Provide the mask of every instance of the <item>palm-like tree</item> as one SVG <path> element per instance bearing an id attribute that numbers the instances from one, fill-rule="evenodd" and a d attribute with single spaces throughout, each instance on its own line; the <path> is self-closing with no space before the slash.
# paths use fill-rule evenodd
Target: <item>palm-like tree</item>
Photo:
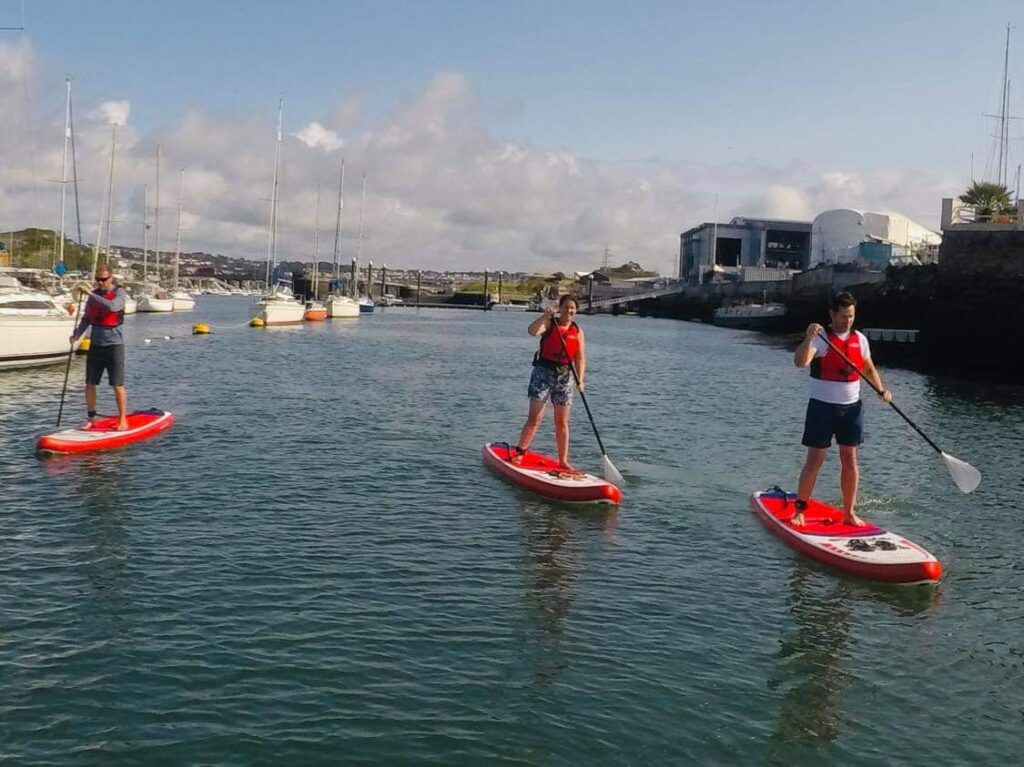
<path id="1" fill-rule="evenodd" d="M 992 182 L 982 182 L 976 181 L 959 197 L 960 201 L 974 207 L 976 220 L 981 221 L 989 220 L 993 215 L 1013 212 L 1013 206 L 1010 201 L 1010 192 L 1004 185 Z"/>

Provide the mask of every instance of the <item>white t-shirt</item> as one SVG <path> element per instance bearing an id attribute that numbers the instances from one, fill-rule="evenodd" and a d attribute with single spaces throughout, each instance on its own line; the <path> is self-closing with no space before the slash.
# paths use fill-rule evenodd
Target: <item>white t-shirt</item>
<path id="1" fill-rule="evenodd" d="M 853 404 L 860 400 L 860 392 L 861 380 L 859 376 L 856 380 L 849 382 L 827 381 L 814 378 L 810 378 L 809 397 L 827 403 L 844 405 Z M 828 344 L 820 335 L 812 339 L 811 347 L 814 351 L 814 358 L 824 357 L 829 349 Z M 865 361 L 871 358 L 869 346 L 867 338 L 858 331 L 854 331 L 859 338 L 862 355 Z M 846 334 L 838 334 L 839 339 L 845 342 L 850 335 Z"/>

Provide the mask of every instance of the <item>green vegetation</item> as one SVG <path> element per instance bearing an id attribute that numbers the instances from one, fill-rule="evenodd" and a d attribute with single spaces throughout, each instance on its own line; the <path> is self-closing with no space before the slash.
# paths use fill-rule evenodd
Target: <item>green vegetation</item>
<path id="1" fill-rule="evenodd" d="M 981 222 L 990 220 L 994 216 L 1010 214 L 1016 212 L 1010 200 L 1010 190 L 1001 184 L 989 182 L 979 182 L 975 181 L 959 198 L 960 201 L 975 208 L 975 220 Z"/>
<path id="2" fill-rule="evenodd" d="M 44 229 L 29 228 L 12 233 L 8 232 L 0 232 L 0 241 L 4 242 L 7 252 L 13 255 L 13 267 L 51 269 L 56 263 L 59 257 L 59 234 L 55 231 Z M 69 272 L 90 269 L 92 264 L 92 250 L 87 247 L 80 247 L 70 239 L 65 238 L 64 260 Z"/>
<path id="3" fill-rule="evenodd" d="M 613 267 L 608 269 L 598 269 L 603 274 L 614 279 L 624 279 L 648 277 L 656 277 L 659 273 L 645 270 L 637 263 L 630 261 L 617 267 Z"/>

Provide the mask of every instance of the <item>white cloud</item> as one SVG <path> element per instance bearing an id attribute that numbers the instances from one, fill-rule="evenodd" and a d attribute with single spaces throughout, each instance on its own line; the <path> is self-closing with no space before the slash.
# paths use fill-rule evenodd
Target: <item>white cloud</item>
<path id="1" fill-rule="evenodd" d="M 119 100 L 117 101 L 109 101 L 101 103 L 97 108 L 90 116 L 96 119 L 101 120 L 109 124 L 115 124 L 119 126 L 126 126 L 130 109 L 130 103 L 126 100 Z"/>
<path id="2" fill-rule="evenodd" d="M 872 176 L 837 168 L 814 169 L 794 160 L 770 164 L 755 158 L 675 164 L 661 161 L 611 162 L 582 157 L 563 147 L 540 146 L 494 134 L 483 127 L 491 107 L 480 103 L 469 80 L 459 73 L 439 72 L 420 92 L 386 116 L 371 120 L 363 114 L 359 96 L 323 104 L 322 118 L 285 137 L 281 168 L 279 254 L 284 259 L 308 259 L 312 249 L 315 187 L 323 186 L 321 243 L 332 244 L 338 170 L 343 147 L 347 163 L 342 249 L 345 260 L 354 254 L 361 174 L 368 174 L 363 257 L 403 268 L 496 268 L 531 271 L 584 269 L 599 265 L 606 245 L 619 261 L 632 260 L 660 270 L 670 270 L 677 252 L 680 232 L 713 216 L 715 194 L 719 194 L 718 219 L 739 215 L 808 219 L 825 208 L 842 206 L 900 210 L 926 224 L 938 218 L 939 197 L 952 192 L 948 179 L 933 178 L 910 169 L 892 169 Z M 113 241 L 138 244 L 142 184 L 149 184 L 152 205 L 157 140 L 163 149 L 161 208 L 176 206 L 178 168 L 185 166 L 183 248 L 257 258 L 264 257 L 277 116 L 271 94 L 264 115 L 227 117 L 197 108 L 168 118 L 168 124 L 145 136 L 130 128 L 119 129 L 115 189 Z M 16 84 L 32 68 L 32 48 L 0 44 L 0 106 L 8 119 L 0 122 L 0 228 L 56 224 L 60 200 L 48 179 L 59 178 L 64 90 L 59 78 L 41 85 L 30 109 Z M 129 103 L 106 93 L 94 106 L 76 103 L 76 112 L 91 116 L 76 126 L 83 226 L 93 230 L 107 174 L 111 118 L 129 115 Z M 172 243 L 173 215 L 165 211 L 161 229 L 163 248 Z"/>
<path id="3" fill-rule="evenodd" d="M 291 134 L 300 140 L 307 146 L 313 148 L 320 147 L 329 152 L 335 151 L 343 147 L 345 143 L 337 133 L 326 128 L 318 122 L 314 121 L 301 131 Z"/>

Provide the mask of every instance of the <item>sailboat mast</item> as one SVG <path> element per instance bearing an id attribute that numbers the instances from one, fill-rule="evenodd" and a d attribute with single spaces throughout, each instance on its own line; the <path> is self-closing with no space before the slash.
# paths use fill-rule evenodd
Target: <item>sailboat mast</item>
<path id="1" fill-rule="evenodd" d="M 315 218 L 314 241 L 313 279 L 314 300 L 318 300 L 318 287 L 319 243 L 318 239 L 319 235 L 320 209 L 321 187 L 318 183 L 316 190 L 316 199 Z"/>
<path id="2" fill-rule="evenodd" d="M 94 273 L 99 263 L 99 255 L 103 233 L 103 228 L 104 216 L 106 216 L 108 228 L 109 224 L 112 189 L 113 166 L 114 160 L 114 147 L 116 127 L 112 126 L 111 150 L 108 177 L 108 182 L 101 205 L 96 241 L 94 246 L 94 250 L 92 268 Z"/>
<path id="3" fill-rule="evenodd" d="M 71 135 L 70 124 L 71 92 L 71 79 L 66 77 L 66 105 L 62 162 L 61 187 L 60 237 L 59 246 L 59 262 L 64 262 L 64 253 L 66 197 L 66 180 L 69 143 Z"/>
<path id="4" fill-rule="evenodd" d="M 113 193 L 114 165 L 115 161 L 116 139 L 116 123 L 113 123 L 112 129 L 111 157 L 108 182 L 108 201 L 106 225 L 106 243 L 105 252 L 109 263 L 110 249 L 110 236 Z"/>
<path id="5" fill-rule="evenodd" d="M 340 235 L 342 219 L 345 170 L 345 159 L 343 158 L 341 162 L 338 202 L 336 216 L 336 227 L 334 243 L 333 262 L 334 278 L 336 285 L 339 279 L 340 255 L 341 257 L 340 244 Z"/>
<path id="6" fill-rule="evenodd" d="M 143 281 L 144 285 L 148 285 L 148 261 L 147 257 L 148 239 L 148 223 L 147 218 L 148 196 L 148 186 L 144 184 L 143 205 L 143 218 L 142 222 L 143 232 L 143 269 L 144 267 Z"/>
<path id="7" fill-rule="evenodd" d="M 1009 93 L 1008 82 L 1008 62 L 1009 42 L 1011 25 L 1007 23 L 1006 42 L 1004 56 L 1004 72 L 1002 90 L 999 137 L 998 160 L 997 180 L 1000 185 L 1005 185 L 1006 177 L 1005 165 L 1007 160 L 1008 122 L 1007 114 Z"/>
<path id="8" fill-rule="evenodd" d="M 361 254 L 361 245 L 363 234 L 363 219 L 365 204 L 366 180 L 366 174 L 364 173 L 362 177 L 362 186 L 360 212 L 358 226 L 356 257 L 357 262 L 360 258 Z"/>
<path id="9" fill-rule="evenodd" d="M 154 246 L 155 264 L 158 285 L 161 279 L 160 264 L 159 218 L 160 204 L 160 173 L 161 147 L 158 142 L 156 153 L 156 179 L 155 220 L 154 224 L 155 232 L 155 242 Z"/>
<path id="10" fill-rule="evenodd" d="M 267 289 L 270 290 L 273 271 L 276 265 L 276 233 L 277 211 L 277 196 L 281 147 L 283 139 L 283 97 L 279 102 L 279 110 L 277 132 L 276 136 L 275 157 L 272 190 L 269 231 L 268 236 Z"/>
<path id="11" fill-rule="evenodd" d="M 183 188 L 185 169 L 181 168 L 180 172 L 179 189 L 179 195 L 177 211 L 176 241 L 173 274 L 173 290 L 178 291 L 179 266 L 181 237 L 181 222 L 182 210 Z"/>

